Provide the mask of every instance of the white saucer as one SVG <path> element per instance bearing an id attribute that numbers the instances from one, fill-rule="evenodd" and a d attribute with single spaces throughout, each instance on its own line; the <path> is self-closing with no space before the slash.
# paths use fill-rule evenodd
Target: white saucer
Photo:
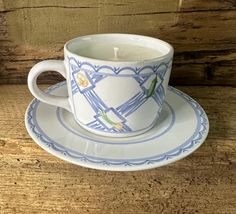
<path id="1" fill-rule="evenodd" d="M 35 99 L 31 102 L 26 111 L 25 120 L 26 127 L 30 135 L 38 145 L 55 156 L 78 165 L 96 169 L 119 171 L 131 171 L 148 169 L 165 165 L 176 161 L 185 157 L 197 149 L 203 143 L 207 136 L 209 128 L 209 124 L 208 119 L 204 111 L 199 104 L 190 97 L 182 92 L 169 86 L 165 103 L 159 120 L 155 127 L 142 135 L 126 138 L 112 138 L 99 136 L 91 133 L 80 127 L 75 121 L 72 114 L 63 109 L 48 105 Z M 48 92 L 52 94 L 57 94 L 66 95 L 67 93 L 65 81 L 48 88 Z"/>

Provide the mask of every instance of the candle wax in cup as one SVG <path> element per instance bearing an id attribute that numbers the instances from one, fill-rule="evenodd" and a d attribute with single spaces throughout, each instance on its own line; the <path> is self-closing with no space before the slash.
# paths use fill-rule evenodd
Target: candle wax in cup
<path id="1" fill-rule="evenodd" d="M 81 47 L 76 50 L 75 53 L 81 56 L 82 56 L 95 59 L 105 60 L 120 61 L 128 61 L 143 60 L 156 58 L 161 56 L 165 54 L 164 53 L 156 49 L 155 49 L 148 47 L 136 45 L 128 44 L 110 43 L 110 44 L 106 42 L 101 43 L 97 42 L 98 43 L 85 47 Z"/>

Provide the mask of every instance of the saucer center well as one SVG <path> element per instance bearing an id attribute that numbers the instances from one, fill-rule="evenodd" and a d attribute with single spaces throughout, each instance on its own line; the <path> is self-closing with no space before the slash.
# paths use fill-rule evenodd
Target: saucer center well
<path id="1" fill-rule="evenodd" d="M 69 112 L 61 108 L 57 108 L 57 116 L 58 120 L 63 127 L 72 135 L 86 139 L 91 141 L 91 143 L 100 143 L 107 144 L 122 145 L 142 143 L 146 143 L 154 139 L 157 139 L 167 133 L 172 127 L 174 123 L 175 119 L 175 114 L 173 109 L 170 104 L 169 105 L 166 101 L 163 106 L 163 108 L 159 118 L 158 119 L 155 126 L 150 130 L 145 133 L 144 134 L 131 137 L 114 138 L 101 136 L 100 135 L 96 135 L 82 128 L 75 120 L 72 114 Z"/>

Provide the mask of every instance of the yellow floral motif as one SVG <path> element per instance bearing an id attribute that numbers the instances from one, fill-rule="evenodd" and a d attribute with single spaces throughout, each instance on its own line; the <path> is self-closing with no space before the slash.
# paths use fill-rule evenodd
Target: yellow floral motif
<path id="1" fill-rule="evenodd" d="M 116 123 L 112 126 L 115 128 L 119 130 L 121 130 L 123 128 L 123 124 L 121 123 Z"/>
<path id="2" fill-rule="evenodd" d="M 77 75 L 77 81 L 78 85 L 83 87 L 87 87 L 89 83 L 87 77 L 84 75 L 80 73 Z"/>

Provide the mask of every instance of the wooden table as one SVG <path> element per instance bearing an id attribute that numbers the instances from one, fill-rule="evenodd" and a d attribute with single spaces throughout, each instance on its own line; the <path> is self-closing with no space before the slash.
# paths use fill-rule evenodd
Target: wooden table
<path id="1" fill-rule="evenodd" d="M 24 123 L 24 114 L 27 106 L 32 98 L 26 85 L 0 85 L 0 92 L 0 213 L 120 213 L 228 213 L 236 213 L 236 107 L 236 88 L 230 87 L 205 86 L 193 87 L 184 86 L 179 88 L 193 97 L 201 104 L 208 114 L 210 122 L 210 130 L 208 138 L 202 146 L 190 156 L 173 164 L 151 170 L 136 172 L 110 172 L 93 170 L 74 165 L 61 160 L 51 155 L 35 144 L 26 131 Z"/>

